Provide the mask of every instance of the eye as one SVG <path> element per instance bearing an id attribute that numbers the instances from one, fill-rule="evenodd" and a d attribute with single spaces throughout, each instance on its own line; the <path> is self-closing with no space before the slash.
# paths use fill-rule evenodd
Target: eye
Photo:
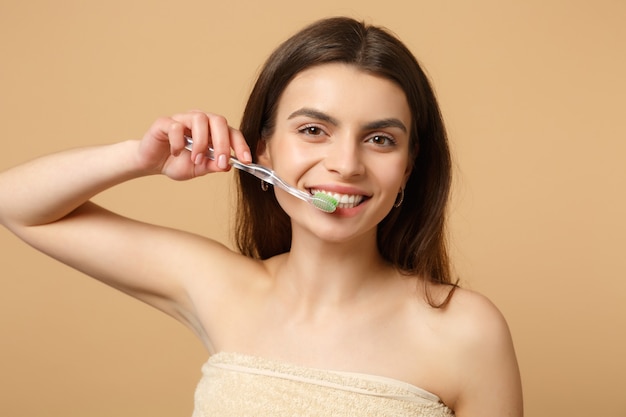
<path id="1" fill-rule="evenodd" d="M 315 125 L 306 125 L 306 126 L 299 127 L 298 132 L 308 136 L 312 136 L 315 137 L 323 135 L 325 132 L 319 127 Z"/>
<path id="2" fill-rule="evenodd" d="M 390 147 L 395 145 L 396 144 L 396 140 L 392 137 L 387 135 L 381 134 L 376 134 L 371 136 L 366 140 L 366 141 L 380 147 Z"/>

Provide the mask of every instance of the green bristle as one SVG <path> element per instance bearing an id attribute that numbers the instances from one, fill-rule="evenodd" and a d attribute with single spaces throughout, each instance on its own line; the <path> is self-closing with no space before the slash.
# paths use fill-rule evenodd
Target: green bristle
<path id="1" fill-rule="evenodd" d="M 330 213 L 334 212 L 337 208 L 338 202 L 335 198 L 327 194 L 319 192 L 316 192 L 313 197 L 312 202 L 314 206 L 323 211 Z"/>

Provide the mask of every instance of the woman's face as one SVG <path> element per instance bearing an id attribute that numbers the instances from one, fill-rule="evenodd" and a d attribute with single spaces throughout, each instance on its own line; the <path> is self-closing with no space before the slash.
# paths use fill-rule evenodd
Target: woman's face
<path id="1" fill-rule="evenodd" d="M 310 193 L 321 192 L 333 195 L 340 203 L 334 213 L 325 213 L 279 189 L 275 190 L 278 201 L 291 218 L 294 230 L 299 224 L 331 240 L 339 240 L 367 233 L 375 234 L 376 226 L 390 211 L 410 172 L 409 147 L 411 116 L 405 94 L 398 85 L 387 79 L 364 72 L 353 66 L 333 63 L 310 68 L 298 74 L 285 89 L 278 104 L 274 133 L 265 143 L 265 148 L 259 150 L 259 161 L 275 170 L 280 177 L 300 189 Z"/>

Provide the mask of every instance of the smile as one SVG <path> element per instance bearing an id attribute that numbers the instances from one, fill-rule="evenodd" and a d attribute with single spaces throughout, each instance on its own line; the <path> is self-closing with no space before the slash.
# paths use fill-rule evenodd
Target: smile
<path id="1" fill-rule="evenodd" d="M 334 193 L 323 190 L 311 189 L 311 194 L 320 193 L 330 196 L 335 199 L 338 203 L 336 208 L 352 208 L 357 206 L 366 198 L 362 195 L 355 195 Z"/>

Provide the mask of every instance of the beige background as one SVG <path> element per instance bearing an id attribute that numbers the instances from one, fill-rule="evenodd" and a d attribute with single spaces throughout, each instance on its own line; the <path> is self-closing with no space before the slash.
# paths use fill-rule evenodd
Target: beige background
<path id="1" fill-rule="evenodd" d="M 155 117 L 196 107 L 222 113 L 236 126 L 258 67 L 279 41 L 314 19 L 341 13 L 392 28 L 413 50 L 432 76 L 449 128 L 457 168 L 450 227 L 456 268 L 465 286 L 481 291 L 497 303 L 508 319 L 515 340 L 523 378 L 527 416 L 626 416 L 625 376 L 626 279 L 626 221 L 625 115 L 626 99 L 626 2 L 619 0 L 577 1 L 366 1 L 362 0 L 301 2 L 281 0 L 252 1 L 132 0 L 84 1 L 0 1 L 0 115 L 2 140 L 0 170 L 40 154 L 70 147 L 104 143 L 141 136 Z M 206 355 L 191 333 L 170 318 L 38 254 L 2 229 L 0 233 L 0 416 L 190 416 L 194 388 Z M 97 201 L 128 215 L 204 233 L 227 243 L 231 209 L 229 175 L 218 175 L 183 184 L 159 178 L 140 179 L 99 196 Z"/>

